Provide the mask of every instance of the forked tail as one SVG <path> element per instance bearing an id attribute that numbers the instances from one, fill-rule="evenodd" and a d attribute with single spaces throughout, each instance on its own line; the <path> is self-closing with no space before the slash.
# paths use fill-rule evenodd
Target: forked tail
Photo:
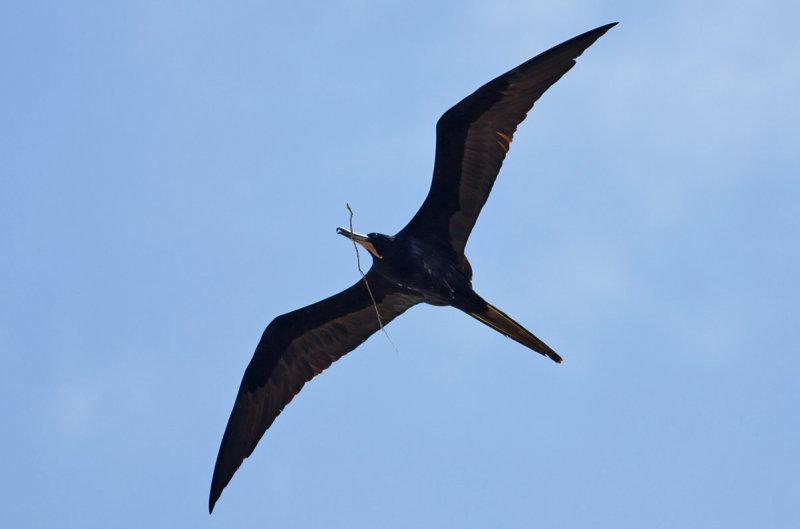
<path id="1" fill-rule="evenodd" d="M 506 336 L 539 353 L 548 357 L 559 364 L 563 359 L 541 340 L 531 333 L 500 310 L 481 299 L 483 307 L 479 308 L 474 308 L 474 304 L 470 309 L 458 307 L 480 321 Z"/>

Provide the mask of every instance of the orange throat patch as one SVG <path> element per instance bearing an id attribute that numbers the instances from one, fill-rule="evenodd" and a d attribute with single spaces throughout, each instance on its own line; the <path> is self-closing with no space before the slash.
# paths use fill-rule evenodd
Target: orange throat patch
<path id="1" fill-rule="evenodd" d="M 377 251 L 372 243 L 366 242 L 355 240 L 360 244 L 373 255 L 378 258 L 381 259 L 383 258 Z"/>

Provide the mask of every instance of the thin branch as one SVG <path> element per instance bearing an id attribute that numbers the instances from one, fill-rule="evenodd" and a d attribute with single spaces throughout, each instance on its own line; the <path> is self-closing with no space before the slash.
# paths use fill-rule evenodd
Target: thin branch
<path id="1" fill-rule="evenodd" d="M 360 273 L 361 274 L 374 307 L 377 318 L 380 328 L 395 351 L 398 352 L 397 348 L 389 336 L 383 324 L 376 301 L 373 295 L 366 276 L 361 267 L 359 250 L 353 235 L 354 231 L 353 226 L 353 211 L 348 203 L 345 204 L 350 214 L 349 221 L 350 233 L 350 237 L 355 249 L 357 258 L 357 266 Z"/>

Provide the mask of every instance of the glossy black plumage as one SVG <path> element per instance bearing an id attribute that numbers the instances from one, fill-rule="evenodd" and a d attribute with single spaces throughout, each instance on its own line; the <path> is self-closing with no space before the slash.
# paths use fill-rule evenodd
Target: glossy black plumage
<path id="1" fill-rule="evenodd" d="M 576 63 L 574 59 L 615 24 L 609 24 L 571 39 L 535 57 L 485 85 L 446 112 L 437 123 L 436 155 L 432 185 L 423 205 L 408 224 L 394 236 L 377 234 L 359 235 L 340 228 L 339 232 L 364 245 L 373 254 L 373 266 L 366 276 L 384 325 L 418 302 L 454 306 L 514 340 L 560 363 L 561 358 L 539 339 L 472 291 L 471 268 L 463 252 L 467 239 L 490 192 L 516 130 L 537 99 Z M 317 303 L 277 317 L 268 325 L 244 374 L 219 451 L 212 480 L 209 502 L 209 513 L 226 485 L 286 404 L 297 394 L 305 383 L 362 342 L 379 329 L 378 318 L 364 282 L 360 280 L 350 288 Z"/>

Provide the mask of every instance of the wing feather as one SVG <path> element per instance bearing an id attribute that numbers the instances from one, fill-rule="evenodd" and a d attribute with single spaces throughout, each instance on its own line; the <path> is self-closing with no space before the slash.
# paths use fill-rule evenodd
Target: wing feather
<path id="1" fill-rule="evenodd" d="M 245 458 L 252 453 L 260 439 L 283 409 L 302 388 L 305 383 L 362 343 L 380 328 L 374 306 L 364 283 L 362 279 L 353 286 L 333 296 L 312 305 L 277 317 L 267 327 L 245 372 L 220 447 L 212 480 L 209 502 L 209 512 Z M 387 324 L 410 307 L 422 301 L 418 296 L 402 291 L 371 270 L 367 275 L 383 324 Z"/>
<path id="2" fill-rule="evenodd" d="M 430 190 L 422 206 L 402 232 L 422 238 L 436 238 L 449 244 L 456 254 L 463 254 L 464 248 L 478 216 L 488 197 L 517 128 L 539 97 L 574 65 L 577 57 L 616 23 L 600 27 L 569 40 L 535 57 L 484 85 L 447 111 L 437 123 L 437 140 L 433 179 Z"/>

